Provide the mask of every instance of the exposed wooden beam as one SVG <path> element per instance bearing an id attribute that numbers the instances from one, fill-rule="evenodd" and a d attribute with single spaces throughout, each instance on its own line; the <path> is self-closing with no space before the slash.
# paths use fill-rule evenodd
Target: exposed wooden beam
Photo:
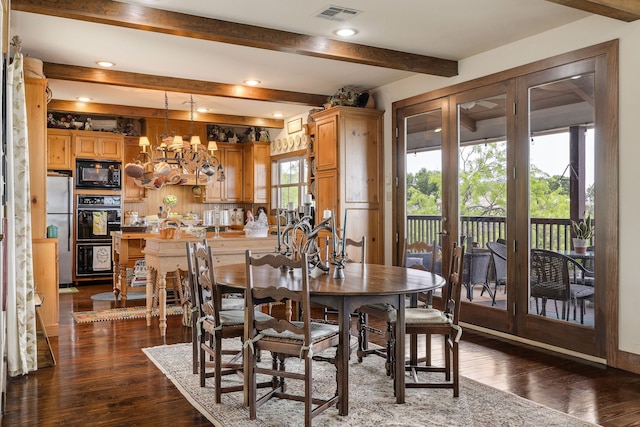
<path id="1" fill-rule="evenodd" d="M 194 94 L 276 102 L 298 104 L 312 106 L 320 106 L 327 101 L 328 95 L 311 94 L 228 84 L 144 74 L 101 69 L 51 63 L 43 63 L 43 70 L 48 79 L 54 79 L 140 88 Z"/>
<path id="2" fill-rule="evenodd" d="M 465 113 L 460 112 L 460 121 L 461 125 L 471 132 L 476 132 L 477 128 L 477 126 L 476 121 L 471 118 Z"/>
<path id="3" fill-rule="evenodd" d="M 458 75 L 458 65 L 456 61 L 328 39 L 233 22 L 225 21 L 107 0 L 12 0 L 10 7 L 14 10 L 80 20 L 187 37 L 322 58 L 447 77 Z"/>
<path id="4" fill-rule="evenodd" d="M 636 0 L 547 0 L 547 1 L 578 9 L 592 13 L 627 22 L 631 22 L 640 19 L 640 1 Z"/>
<path id="5" fill-rule="evenodd" d="M 84 114 L 96 114 L 112 116 L 117 116 L 141 118 L 165 118 L 165 109 L 159 109 L 108 104 L 90 103 L 82 103 L 75 101 L 51 100 L 47 106 L 48 111 L 83 113 Z M 269 119 L 252 117 L 205 113 L 194 114 L 194 121 L 199 122 L 244 126 L 264 127 L 280 129 L 284 128 L 284 120 L 280 119 Z M 170 110 L 168 113 L 168 119 L 191 121 L 191 111 L 182 111 Z"/>

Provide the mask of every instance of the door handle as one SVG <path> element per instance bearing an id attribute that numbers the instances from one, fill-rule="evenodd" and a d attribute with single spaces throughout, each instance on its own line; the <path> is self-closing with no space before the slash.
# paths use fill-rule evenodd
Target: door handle
<path id="1" fill-rule="evenodd" d="M 449 234 L 450 233 L 446 230 L 443 230 L 437 233 L 438 234 L 444 236 L 448 236 Z"/>

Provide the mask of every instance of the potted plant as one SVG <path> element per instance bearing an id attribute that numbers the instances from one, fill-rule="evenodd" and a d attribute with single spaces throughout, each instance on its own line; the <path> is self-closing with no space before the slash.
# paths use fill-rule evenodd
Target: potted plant
<path id="1" fill-rule="evenodd" d="M 587 214 L 587 217 L 581 221 L 577 222 L 572 220 L 572 228 L 576 236 L 573 239 L 573 243 L 574 249 L 576 253 L 585 253 L 590 239 L 594 232 L 591 221 L 591 216 Z"/>

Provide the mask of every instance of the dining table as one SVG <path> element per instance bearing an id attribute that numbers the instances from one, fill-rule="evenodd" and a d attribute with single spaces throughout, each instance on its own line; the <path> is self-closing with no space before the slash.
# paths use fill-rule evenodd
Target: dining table
<path id="1" fill-rule="evenodd" d="M 338 411 L 341 416 L 348 416 L 349 402 L 349 385 L 350 331 L 350 315 L 361 306 L 379 303 L 389 303 L 397 309 L 397 326 L 399 332 L 396 337 L 395 354 L 396 372 L 400 373 L 404 372 L 405 349 L 405 300 L 407 296 L 422 292 L 432 291 L 445 285 L 445 279 L 437 274 L 421 270 L 396 266 L 376 264 L 348 263 L 344 266 L 344 278 L 334 278 L 333 269 L 327 273 L 309 276 L 309 289 L 311 301 L 338 311 L 339 341 L 336 357 L 336 364 L 338 371 L 338 392 L 339 398 Z M 239 289 L 246 289 L 246 263 L 240 263 L 216 267 L 216 281 L 220 284 Z M 296 274 L 301 274 L 298 270 L 291 273 L 279 269 L 255 268 L 253 274 L 255 287 L 267 287 L 275 283 L 286 283 L 287 274 L 294 284 Z M 399 374 L 394 377 L 394 387 L 397 403 L 405 403 L 405 375 Z"/>

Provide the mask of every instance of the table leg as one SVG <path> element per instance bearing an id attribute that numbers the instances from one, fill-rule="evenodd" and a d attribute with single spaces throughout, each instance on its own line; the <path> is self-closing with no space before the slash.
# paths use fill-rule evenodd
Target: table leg
<path id="1" fill-rule="evenodd" d="M 114 298 L 117 303 L 119 292 L 120 294 L 121 280 L 121 271 L 122 267 L 118 262 L 114 261 L 113 287 Z"/>
<path id="2" fill-rule="evenodd" d="M 405 403 L 405 336 L 406 329 L 405 324 L 405 312 L 404 295 L 399 295 L 396 303 L 397 311 L 397 321 L 396 326 L 397 328 L 395 340 L 395 364 L 395 388 L 397 403 Z"/>
<path id="3" fill-rule="evenodd" d="M 348 416 L 349 400 L 349 364 L 350 342 L 350 319 L 351 307 L 342 299 L 338 310 L 339 320 L 339 334 L 340 332 L 339 343 L 336 357 L 339 379 L 338 377 L 339 415 L 344 416 Z"/>
<path id="4" fill-rule="evenodd" d="M 154 275 L 151 267 L 147 267 L 146 270 L 147 275 L 146 276 L 146 317 L 147 327 L 151 326 L 152 311 L 153 299 L 153 286 L 154 288 L 153 277 Z"/>
<path id="5" fill-rule="evenodd" d="M 166 295 L 167 297 L 166 288 L 166 275 L 167 274 L 163 273 L 158 275 L 159 285 L 158 306 L 159 304 L 159 322 L 160 334 L 163 339 L 166 335 L 167 324 L 166 315 Z"/>

